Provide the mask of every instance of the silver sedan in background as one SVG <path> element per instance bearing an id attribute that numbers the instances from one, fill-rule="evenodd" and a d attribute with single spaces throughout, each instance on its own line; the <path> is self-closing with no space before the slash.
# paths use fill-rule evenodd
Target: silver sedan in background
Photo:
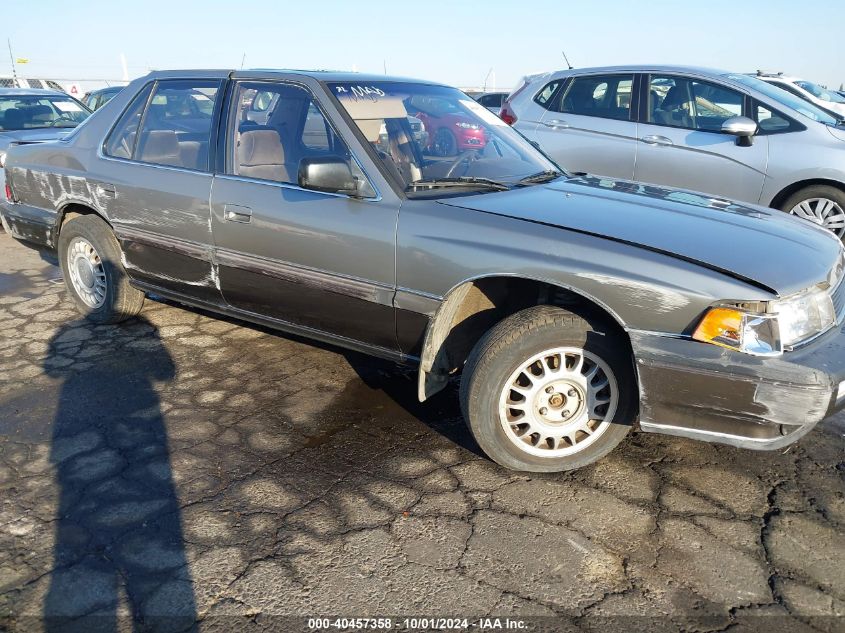
<path id="1" fill-rule="evenodd" d="M 560 71 L 527 77 L 502 107 L 501 117 L 541 147 L 555 161 L 568 170 L 704 192 L 731 199 L 773 207 L 822 225 L 845 239 L 845 127 L 841 118 L 755 77 L 739 73 L 675 66 L 621 66 Z"/>

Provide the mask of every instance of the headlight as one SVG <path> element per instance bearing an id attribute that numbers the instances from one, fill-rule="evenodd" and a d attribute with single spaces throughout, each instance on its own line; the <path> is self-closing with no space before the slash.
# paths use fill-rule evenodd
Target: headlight
<path id="1" fill-rule="evenodd" d="M 783 346 L 792 346 L 823 332 L 835 324 L 836 316 L 831 295 L 828 291 L 816 287 L 797 295 L 780 300 L 771 303 L 772 312 L 777 314 Z"/>
<path id="2" fill-rule="evenodd" d="M 478 124 L 466 122 L 458 122 L 454 124 L 460 128 L 467 129 L 471 129 L 475 130 L 480 129 L 481 126 Z"/>
<path id="3" fill-rule="evenodd" d="M 785 348 L 794 346 L 823 333 L 836 324 L 837 317 L 831 293 L 820 287 L 814 287 L 793 296 L 762 304 L 760 312 L 737 307 L 715 307 L 710 309 L 701 320 L 693 334 L 693 339 L 755 355 L 771 356 L 781 354 Z"/>

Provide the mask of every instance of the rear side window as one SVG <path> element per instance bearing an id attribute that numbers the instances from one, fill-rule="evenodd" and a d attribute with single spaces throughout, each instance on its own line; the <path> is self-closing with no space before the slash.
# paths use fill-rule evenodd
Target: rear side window
<path id="1" fill-rule="evenodd" d="M 545 108 L 549 109 L 551 100 L 562 83 L 562 80 L 557 80 L 546 84 L 540 92 L 535 96 L 534 101 Z"/>
<path id="2" fill-rule="evenodd" d="M 573 79 L 561 101 L 557 110 L 564 113 L 620 120 L 630 120 L 633 79 L 633 75 L 599 75 L 595 76 L 578 77 Z"/>
<path id="3" fill-rule="evenodd" d="M 118 121 L 107 140 L 104 150 L 105 155 L 127 159 L 132 158 L 142 115 L 152 89 L 152 84 L 148 84 L 134 99 Z"/>
<path id="4" fill-rule="evenodd" d="M 220 85 L 218 81 L 200 80 L 175 80 L 158 82 L 143 117 L 133 158 L 141 162 L 207 171 L 212 121 Z"/>

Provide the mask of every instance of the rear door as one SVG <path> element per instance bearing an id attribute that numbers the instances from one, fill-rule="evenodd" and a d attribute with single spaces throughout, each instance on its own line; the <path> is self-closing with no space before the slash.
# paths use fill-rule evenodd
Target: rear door
<path id="1" fill-rule="evenodd" d="M 629 179 L 633 178 L 637 149 L 637 124 L 632 115 L 632 105 L 634 97 L 634 75 L 629 73 L 576 76 L 552 96 L 539 123 L 531 136 L 550 157 L 567 170 L 575 172 L 584 172 L 616 178 Z M 543 99 L 542 91 L 535 99 Z"/>
<path id="2" fill-rule="evenodd" d="M 301 159 L 331 155 L 347 162 L 357 178 L 368 180 L 357 160 L 326 114 L 327 110 L 307 87 L 294 83 L 244 80 L 234 83 L 229 108 L 222 173 L 216 175 L 211 198 L 213 231 L 222 292 L 227 302 L 236 309 L 267 316 L 315 334 L 321 332 L 395 352 L 397 346 L 393 302 L 395 287 L 395 234 L 399 204 L 395 198 L 381 199 L 373 186 L 365 199 L 305 189 L 298 185 L 298 171 Z"/>
<path id="3" fill-rule="evenodd" d="M 127 270 L 132 277 L 151 286 L 216 303 L 221 300 L 212 269 L 209 197 L 212 179 L 209 166 L 222 80 L 218 78 L 160 80 L 144 88 L 131 103 L 110 134 L 103 148 L 105 171 L 96 185 L 102 197 L 109 199 L 109 215 L 122 246 Z"/>
<path id="4" fill-rule="evenodd" d="M 722 123 L 730 117 L 747 115 L 745 95 L 729 87 L 691 77 L 652 74 L 648 79 L 644 120 L 639 127 L 639 149 L 636 163 L 635 180 L 708 193 L 747 202 L 758 203 L 762 191 L 768 159 L 768 136 L 757 135 L 750 146 L 738 145 L 736 136 L 720 132 Z"/>

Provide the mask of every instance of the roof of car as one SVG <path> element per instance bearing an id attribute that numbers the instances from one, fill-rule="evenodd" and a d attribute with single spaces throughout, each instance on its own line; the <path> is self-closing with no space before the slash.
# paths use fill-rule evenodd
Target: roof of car
<path id="1" fill-rule="evenodd" d="M 109 86 L 99 89 L 93 90 L 86 94 L 90 95 L 99 94 L 111 92 L 118 92 L 124 89 L 126 86 Z"/>
<path id="2" fill-rule="evenodd" d="M 47 89 L 25 88 L 0 88 L 0 96 L 54 96 L 69 97 L 67 93 L 57 90 Z"/>
<path id="3" fill-rule="evenodd" d="M 681 65 L 649 64 L 637 64 L 635 65 L 622 65 L 580 68 L 566 69 L 559 69 L 551 72 L 593 73 L 591 72 L 651 72 L 692 73 L 714 75 L 720 75 L 731 74 L 731 71 L 701 66 Z"/>
<path id="4" fill-rule="evenodd" d="M 229 76 L 240 77 L 252 77 L 274 75 L 284 76 L 297 75 L 311 77 L 320 81 L 329 82 L 375 82 L 394 81 L 422 83 L 434 85 L 445 85 L 439 82 L 404 77 L 346 71 L 315 69 L 254 68 L 238 70 L 233 69 L 161 70 L 151 72 L 147 77 L 155 79 L 200 77 L 215 78 L 224 78 Z"/>

